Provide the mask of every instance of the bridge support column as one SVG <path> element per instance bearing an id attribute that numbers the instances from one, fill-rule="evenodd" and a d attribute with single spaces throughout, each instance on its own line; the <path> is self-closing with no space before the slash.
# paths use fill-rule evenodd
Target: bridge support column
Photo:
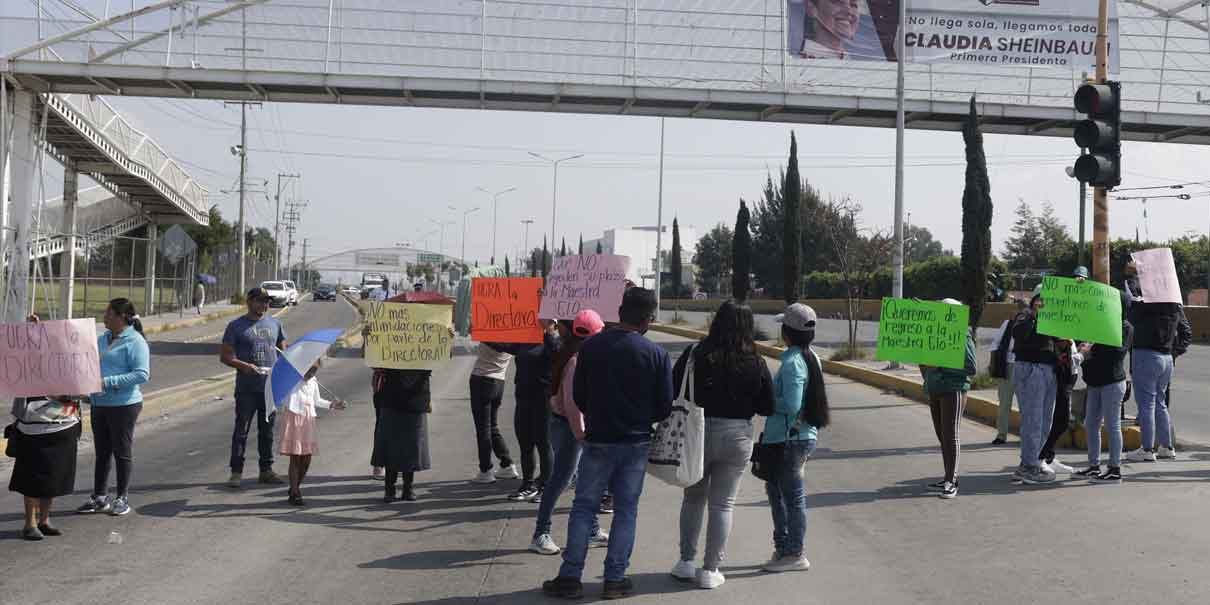
<path id="1" fill-rule="evenodd" d="M 78 173 L 75 168 L 74 164 L 68 164 L 64 170 L 63 210 L 61 230 L 66 239 L 62 254 L 60 271 L 63 282 L 60 291 L 60 306 L 64 320 L 73 318 L 74 286 L 76 263 L 76 231 L 78 199 Z M 85 301 L 85 313 L 87 313 L 87 301 Z"/>
<path id="2" fill-rule="evenodd" d="M 30 258 L 30 247 L 33 216 L 36 205 L 35 196 L 36 169 L 39 150 L 35 143 L 40 119 L 37 110 L 36 95 L 26 90 L 10 90 L 8 96 L 12 97 L 13 111 L 11 125 L 11 152 L 9 156 L 11 208 L 9 212 L 7 239 L 12 242 L 11 260 L 7 271 L 3 301 L 3 322 L 20 322 L 31 312 L 29 290 Z"/>
<path id="3" fill-rule="evenodd" d="M 146 316 L 154 313 L 155 289 L 156 249 L 158 237 L 158 226 L 154 221 L 147 225 L 146 259 L 145 274 L 145 286 L 143 312 Z"/>

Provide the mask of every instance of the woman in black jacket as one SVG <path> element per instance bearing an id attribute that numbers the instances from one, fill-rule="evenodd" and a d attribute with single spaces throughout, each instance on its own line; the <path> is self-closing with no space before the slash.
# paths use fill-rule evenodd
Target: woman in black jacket
<path id="1" fill-rule="evenodd" d="M 1121 409 L 1126 390 L 1126 374 L 1125 360 L 1133 340 L 1133 328 L 1131 322 L 1122 319 L 1122 344 L 1118 347 L 1100 344 L 1081 346 L 1085 359 L 1083 366 L 1083 376 L 1087 386 L 1085 425 L 1089 467 L 1076 475 L 1095 481 L 1117 483 L 1121 481 L 1120 460 L 1123 447 L 1123 438 L 1121 430 Z M 1103 474 L 1100 467 L 1101 433 L 1103 423 L 1109 436 L 1109 467 Z"/>
<path id="2" fill-rule="evenodd" d="M 396 482 L 401 473 L 403 478 L 402 500 L 414 502 L 417 498 L 414 489 L 414 472 L 431 469 L 428 441 L 427 415 L 431 413 L 430 370 L 375 369 L 373 377 L 374 404 L 378 411 L 371 462 L 373 466 L 386 468 L 384 502 L 391 503 L 397 499 Z"/>
<path id="3" fill-rule="evenodd" d="M 509 500 L 540 503 L 543 489 L 550 472 L 552 459 L 549 428 L 550 414 L 548 403 L 551 393 L 553 355 L 561 349 L 554 322 L 544 322 L 543 343 L 529 344 L 481 343 L 497 351 L 514 355 L 516 362 L 514 427 L 521 453 L 523 481 L 517 491 L 509 496 Z M 535 479 L 535 469 L 538 473 Z"/>
<path id="4" fill-rule="evenodd" d="M 705 416 L 703 478 L 697 483 L 685 489 L 680 515 L 680 557 L 671 574 L 681 581 L 696 581 L 699 587 L 710 589 L 720 586 L 725 580 L 718 568 L 723 559 L 726 542 L 731 529 L 734 502 L 753 447 L 753 416 L 773 414 L 774 398 L 771 374 L 763 357 L 755 350 L 753 310 L 744 304 L 729 299 L 717 310 L 707 338 L 680 356 L 673 371 L 676 388 L 687 388 L 691 400 L 703 409 Z M 695 565 L 698 539 L 708 504 L 709 514 L 704 562 L 699 570 Z M 692 358 L 692 383 L 685 385 L 686 368 Z"/>

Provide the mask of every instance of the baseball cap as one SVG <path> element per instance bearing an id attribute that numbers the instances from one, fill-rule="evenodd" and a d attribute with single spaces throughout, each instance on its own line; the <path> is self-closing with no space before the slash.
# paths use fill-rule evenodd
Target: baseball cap
<path id="1" fill-rule="evenodd" d="M 572 330 L 575 335 L 581 337 L 593 336 L 600 332 L 604 327 L 604 322 L 596 311 L 586 309 L 578 312 L 574 318 Z"/>
<path id="2" fill-rule="evenodd" d="M 786 308 L 785 312 L 776 316 L 775 320 L 794 330 L 803 331 L 815 329 L 817 317 L 815 311 L 810 307 L 801 303 L 795 303 Z"/>
<path id="3" fill-rule="evenodd" d="M 250 289 L 247 295 L 247 300 L 271 300 L 271 296 L 263 289 L 259 287 Z"/>
<path id="4" fill-rule="evenodd" d="M 963 304 L 959 301 L 953 298 L 946 298 L 941 301 L 941 302 L 945 304 L 954 305 L 960 305 Z"/>
<path id="5" fill-rule="evenodd" d="M 1087 268 L 1083 266 L 1079 266 L 1075 268 L 1073 273 L 1074 277 L 1089 279 L 1089 272 Z"/>

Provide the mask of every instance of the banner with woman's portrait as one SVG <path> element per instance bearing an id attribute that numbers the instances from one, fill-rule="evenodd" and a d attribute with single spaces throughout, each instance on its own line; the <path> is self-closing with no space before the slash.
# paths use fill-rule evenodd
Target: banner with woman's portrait
<path id="1" fill-rule="evenodd" d="M 906 55 L 908 62 L 1033 67 L 1091 71 L 1095 64 L 1098 2 L 1089 0 L 786 0 L 788 51 L 791 56 L 803 60 L 846 60 L 896 61 L 896 37 L 898 32 L 900 2 L 907 2 Z M 1109 70 L 1116 73 L 1118 62 L 1118 27 L 1116 3 L 1110 2 Z"/>

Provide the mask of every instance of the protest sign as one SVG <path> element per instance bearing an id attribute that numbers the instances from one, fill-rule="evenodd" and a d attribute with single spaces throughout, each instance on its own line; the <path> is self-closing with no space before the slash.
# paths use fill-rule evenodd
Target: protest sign
<path id="1" fill-rule="evenodd" d="M 77 319 L 32 323 L 3 324 L 3 337 L 0 341 L 0 395 L 15 397 L 73 395 L 84 395 L 101 392 L 102 388 L 95 321 L 91 319 Z"/>
<path id="2" fill-rule="evenodd" d="M 366 306 L 366 319 L 369 332 L 365 339 L 365 359 L 368 366 L 376 368 L 403 369 L 434 369 L 446 363 L 450 357 L 453 341 L 450 331 L 452 320 L 452 307 L 446 305 L 370 302 Z"/>
<path id="3" fill-rule="evenodd" d="M 880 316 L 876 357 L 881 360 L 914 363 L 925 365 L 959 369 L 964 368 L 969 318 L 969 307 L 938 302 L 891 298 L 883 298 Z"/>
<path id="4" fill-rule="evenodd" d="M 473 340 L 484 342 L 517 343 L 543 343 L 542 329 L 537 321 L 541 298 L 539 294 L 543 286 L 542 278 L 473 278 L 472 283 L 472 306 L 471 335 Z"/>
<path id="5" fill-rule="evenodd" d="M 1136 265 L 1139 285 L 1144 302 L 1153 303 L 1172 303 L 1183 304 L 1178 277 L 1171 248 L 1161 248 L 1134 252 L 1131 256 Z"/>
<path id="6" fill-rule="evenodd" d="M 616 322 L 625 287 L 625 280 L 630 264 L 629 256 L 599 255 L 567 256 L 556 258 L 548 276 L 539 316 L 544 319 L 571 320 L 581 309 L 590 309 L 598 312 L 604 321 Z"/>
<path id="7" fill-rule="evenodd" d="M 1122 317 L 1121 296 L 1119 290 L 1105 284 L 1089 280 L 1080 281 L 1070 278 L 1047 276 L 1043 280 L 1041 295 L 1043 306 L 1038 313 L 1037 331 L 1041 334 L 1067 339 L 1116 346 L 1122 346 Z"/>

